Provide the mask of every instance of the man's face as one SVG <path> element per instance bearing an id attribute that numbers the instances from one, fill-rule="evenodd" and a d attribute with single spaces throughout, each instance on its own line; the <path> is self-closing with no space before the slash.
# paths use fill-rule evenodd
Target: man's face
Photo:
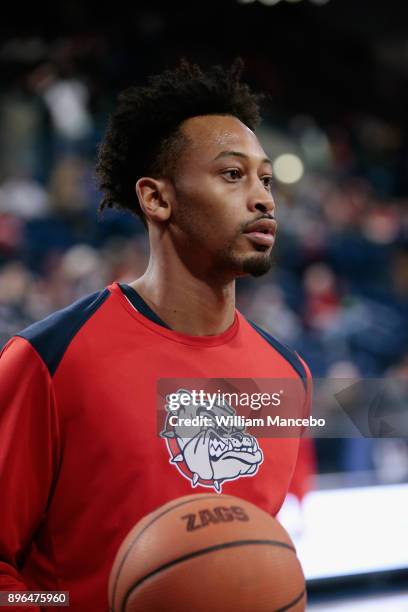
<path id="1" fill-rule="evenodd" d="M 169 225 L 175 246 L 187 265 L 229 277 L 234 277 L 249 274 L 258 276 L 268 271 L 271 265 L 271 254 L 277 223 L 271 220 L 274 215 L 274 203 L 271 191 L 271 165 L 255 134 L 236 118 L 229 116 L 208 115 L 186 119 L 181 128 L 187 142 L 179 162 L 174 183 L 176 199 Z"/>

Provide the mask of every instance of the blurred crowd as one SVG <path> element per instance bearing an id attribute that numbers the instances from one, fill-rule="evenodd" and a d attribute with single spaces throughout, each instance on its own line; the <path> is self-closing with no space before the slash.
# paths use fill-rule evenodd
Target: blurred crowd
<path id="1" fill-rule="evenodd" d="M 348 125 L 319 125 L 318 119 L 307 116 L 288 117 L 275 124 L 273 109 L 268 110 L 259 135 L 269 155 L 294 151 L 302 160 L 306 171 L 300 181 L 292 185 L 276 182 L 274 189 L 277 210 L 278 232 L 272 272 L 262 279 L 243 279 L 238 285 L 238 305 L 242 312 L 287 344 L 297 349 L 309 364 L 315 378 L 329 376 L 342 378 L 408 376 L 408 194 L 404 194 L 399 178 L 406 149 L 402 129 L 375 117 L 362 115 L 351 118 Z M 97 211 L 100 198 L 94 179 L 95 154 L 116 92 L 109 91 L 96 107 L 90 103 L 94 92 L 80 73 L 60 71 L 53 63 L 41 63 L 3 91 L 0 97 L 0 340 L 2 346 L 13 333 L 87 293 L 98 290 L 114 280 L 131 281 L 144 272 L 148 255 L 146 236 L 141 222 L 129 215 L 107 210 L 101 219 Z M 319 463 L 321 471 L 376 470 L 387 480 L 408 478 L 407 446 L 399 440 L 329 440 L 318 442 Z"/>

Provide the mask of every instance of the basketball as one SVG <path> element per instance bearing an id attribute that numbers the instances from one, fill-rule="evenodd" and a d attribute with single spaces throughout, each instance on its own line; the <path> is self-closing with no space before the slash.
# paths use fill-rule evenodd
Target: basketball
<path id="1" fill-rule="evenodd" d="M 267 612 L 289 610 L 296 612 L 305 610 L 306 596 L 304 575 L 293 544 L 287 533 L 277 520 L 251 503 L 230 495 L 195 494 L 176 499 L 162 506 L 138 522 L 128 534 L 119 549 L 113 564 L 109 581 L 109 600 L 111 612 L 231 612 Z"/>

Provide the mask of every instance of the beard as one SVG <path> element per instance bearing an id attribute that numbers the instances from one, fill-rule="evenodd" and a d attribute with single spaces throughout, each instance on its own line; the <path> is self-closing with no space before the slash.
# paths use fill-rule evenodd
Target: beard
<path id="1" fill-rule="evenodd" d="M 243 271 L 245 274 L 249 274 L 254 277 L 259 277 L 267 273 L 270 269 L 273 261 L 272 256 L 272 252 L 269 252 L 269 254 L 264 253 L 260 253 L 257 255 L 252 255 L 244 259 L 242 266 Z"/>
<path id="2" fill-rule="evenodd" d="M 244 255 L 236 253 L 232 245 L 218 253 L 217 260 L 219 266 L 222 269 L 234 271 L 237 276 L 250 275 L 254 277 L 259 277 L 265 274 L 270 270 L 273 261 L 272 252 L 261 247 L 258 252 L 251 254 Z"/>
<path id="3" fill-rule="evenodd" d="M 225 278 L 249 275 L 256 277 L 262 276 L 270 270 L 273 261 L 271 250 L 260 245 L 254 246 L 254 252 L 243 254 L 236 243 L 241 239 L 247 223 L 243 223 L 237 230 L 235 234 L 226 245 L 217 251 L 213 251 L 211 256 L 212 262 L 212 269 Z M 193 243 L 200 254 L 197 259 L 202 262 L 203 258 L 201 253 L 206 250 L 208 243 L 208 237 L 218 228 L 209 226 L 205 219 L 200 219 L 198 214 L 192 207 L 189 199 L 182 191 L 175 187 L 178 202 L 177 219 L 177 225 L 188 239 L 185 243 L 189 245 L 189 261 L 191 256 L 191 247 Z M 205 255 L 204 260 L 210 261 Z"/>

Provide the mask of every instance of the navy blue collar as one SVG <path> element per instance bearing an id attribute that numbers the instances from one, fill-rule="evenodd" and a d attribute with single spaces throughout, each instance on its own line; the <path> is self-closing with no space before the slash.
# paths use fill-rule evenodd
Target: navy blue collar
<path id="1" fill-rule="evenodd" d="M 157 315 L 148 305 L 142 298 L 135 289 L 128 285 L 123 283 L 118 283 L 119 286 L 128 299 L 135 308 L 138 311 L 144 316 L 155 323 L 164 327 L 168 329 L 171 329 L 167 324 L 160 319 Z"/>

